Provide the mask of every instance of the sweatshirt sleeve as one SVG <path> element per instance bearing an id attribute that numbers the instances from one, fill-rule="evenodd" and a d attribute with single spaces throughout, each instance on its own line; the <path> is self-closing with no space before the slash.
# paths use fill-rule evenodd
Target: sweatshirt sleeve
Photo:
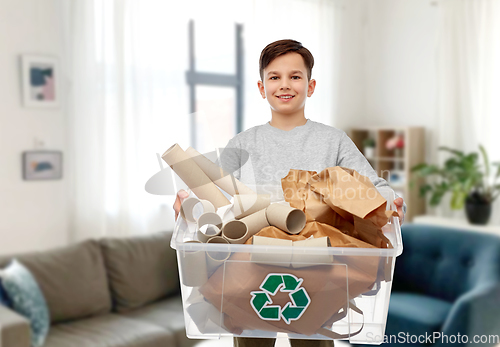
<path id="1" fill-rule="evenodd" d="M 239 180 L 241 175 L 241 149 L 237 139 L 234 136 L 228 143 L 225 148 L 222 149 L 217 164 L 221 166 L 225 171 L 233 175 L 237 179 Z"/>
<path id="2" fill-rule="evenodd" d="M 368 177 L 377 188 L 384 187 L 391 188 L 386 180 L 378 176 L 376 172 L 351 139 L 343 131 L 339 144 L 337 162 L 337 166 L 340 166 L 356 170 L 360 174 Z M 403 208 L 403 212 L 406 213 L 406 205 L 404 202 Z M 396 194 L 395 194 L 396 198 L 400 197 Z"/>

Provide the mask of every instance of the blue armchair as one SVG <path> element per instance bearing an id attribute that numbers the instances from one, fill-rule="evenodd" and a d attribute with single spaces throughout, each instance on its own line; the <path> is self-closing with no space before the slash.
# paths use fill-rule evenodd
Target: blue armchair
<path id="1" fill-rule="evenodd" d="M 404 250 L 402 255 L 397 258 L 396 263 L 386 329 L 386 339 L 392 338 L 385 346 L 420 345 L 447 346 L 494 346 L 500 343 L 497 339 L 500 334 L 500 236 L 458 230 L 451 228 L 423 225 L 409 224 L 403 226 L 402 233 Z M 475 335 L 482 336 L 482 341 L 474 341 Z M 436 339 L 432 339 L 433 333 Z"/>

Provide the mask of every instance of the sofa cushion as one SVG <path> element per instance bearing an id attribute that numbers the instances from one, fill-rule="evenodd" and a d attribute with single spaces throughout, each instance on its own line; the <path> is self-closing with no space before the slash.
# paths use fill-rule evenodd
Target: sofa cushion
<path id="1" fill-rule="evenodd" d="M 440 330 L 448 314 L 452 304 L 446 301 L 419 294 L 399 292 L 393 292 L 391 295 L 389 309 L 389 317 L 387 321 L 386 334 L 396 334 L 399 332 L 404 332 L 409 334 L 418 336 L 432 333 Z"/>
<path id="2" fill-rule="evenodd" d="M 0 277 L 7 293 L 12 302 L 13 309 L 18 313 L 25 317 L 30 321 L 31 333 L 31 345 L 37 347 L 43 345 L 50 326 L 50 321 L 48 308 L 42 293 L 36 281 L 33 276 L 25 266 L 20 263 L 14 258 L 10 265 L 0 271 Z"/>
<path id="3" fill-rule="evenodd" d="M 159 233 L 158 234 L 125 238 L 107 238 L 100 241 L 105 261 L 114 304 L 114 309 L 118 312 L 125 312 L 179 292 L 179 282 L 177 273 L 176 256 L 175 251 L 170 248 L 170 233 Z"/>
<path id="4" fill-rule="evenodd" d="M 44 347 L 149 347 L 156 347 L 175 346 L 175 341 L 173 335 L 169 332 L 156 326 L 149 324 L 125 318 L 115 314 L 108 314 L 100 316 L 94 317 L 71 322 L 63 323 L 52 326 Z"/>
<path id="5" fill-rule="evenodd" d="M 165 329 L 173 333 L 176 341 L 176 346 L 183 347 L 188 347 L 193 346 L 199 341 L 192 339 L 187 339 L 186 334 L 183 310 L 182 301 L 180 296 L 176 296 L 157 302 L 135 310 L 122 314 L 125 317 L 149 323 Z"/>
<path id="6" fill-rule="evenodd" d="M 90 240 L 48 251 L 31 253 L 15 256 L 18 260 L 28 268 L 35 278 L 46 300 L 49 310 L 52 323 L 54 323 L 111 312 L 111 300 L 101 251 L 98 242 Z M 3 257 L 0 261 L 1 267 L 13 257 Z"/>

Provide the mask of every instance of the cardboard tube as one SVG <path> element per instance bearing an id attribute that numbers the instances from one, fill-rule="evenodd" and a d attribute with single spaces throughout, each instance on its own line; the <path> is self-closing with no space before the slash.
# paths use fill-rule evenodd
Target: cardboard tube
<path id="1" fill-rule="evenodd" d="M 333 255 L 327 253 L 328 247 L 330 247 L 330 242 L 328 237 L 321 237 L 319 238 L 310 238 L 305 240 L 297 241 L 293 242 L 293 244 L 292 267 L 296 268 L 300 268 L 317 265 L 317 264 L 332 263 L 333 261 Z M 324 252 L 320 251 L 298 251 L 296 248 L 299 247 L 319 247 L 324 248 Z"/>
<path id="2" fill-rule="evenodd" d="M 192 197 L 183 201 L 180 211 L 181 217 L 185 220 L 189 222 L 195 222 L 198 220 L 193 215 L 193 211 L 195 206 L 200 203 L 203 209 L 202 213 L 209 212 L 215 212 L 215 208 L 212 203 L 207 200 L 199 199 Z"/>
<path id="3" fill-rule="evenodd" d="M 297 234 L 305 227 L 306 221 L 306 217 L 304 212 L 298 209 L 287 206 L 280 204 L 276 203 L 270 205 L 266 210 L 266 215 L 270 225 L 274 226 L 288 233 L 293 234 Z"/>
<path id="4" fill-rule="evenodd" d="M 222 222 L 221 217 L 217 214 L 213 212 L 209 212 L 202 214 L 199 218 L 197 222 L 197 236 L 199 241 L 203 242 L 207 242 L 212 237 L 220 235 L 222 226 Z"/>
<path id="5" fill-rule="evenodd" d="M 220 266 L 229 258 L 231 251 L 208 251 L 208 249 L 206 253 L 207 265 L 208 277 L 210 277 L 217 269 Z M 211 238 L 207 241 L 207 244 L 216 243 L 229 244 L 229 242 L 224 238 L 220 236 L 216 236 Z"/>
<path id="6" fill-rule="evenodd" d="M 253 236 L 253 245 L 264 246 L 281 246 L 289 248 L 289 253 L 277 253 L 270 251 L 266 251 L 262 253 L 251 253 L 250 261 L 260 263 L 271 265 L 281 266 L 285 267 L 289 267 L 292 259 L 292 248 L 293 242 L 290 240 L 279 239 L 259 236 Z"/>
<path id="7" fill-rule="evenodd" d="M 252 237 L 254 235 L 260 231 L 262 229 L 270 225 L 267 219 L 266 213 L 266 209 L 263 209 L 239 220 L 246 224 L 248 231 L 248 238 Z"/>
<path id="8" fill-rule="evenodd" d="M 246 194 L 242 195 L 234 195 L 234 203 L 231 209 L 234 213 L 234 217 L 237 219 L 243 218 L 249 215 L 264 209 L 270 205 L 270 195 L 266 194 Z"/>
<path id="9" fill-rule="evenodd" d="M 233 220 L 225 224 L 222 229 L 222 236 L 232 244 L 241 244 L 245 243 L 248 238 L 249 238 L 247 225 L 243 222 L 238 220 Z"/>
<path id="10" fill-rule="evenodd" d="M 255 192 L 236 179 L 233 175 L 229 174 L 216 164 L 194 149 L 195 148 L 190 147 L 185 152 L 201 169 L 216 185 L 232 196 L 236 194 L 255 194 Z"/>
<path id="11" fill-rule="evenodd" d="M 180 251 L 178 250 L 180 264 L 181 282 L 184 285 L 190 287 L 197 287 L 201 286 L 206 283 L 208 279 L 207 270 L 207 264 L 205 254 L 205 252 L 201 250 L 184 250 Z M 201 243 L 198 241 L 188 241 L 185 243 Z"/>
<path id="12" fill-rule="evenodd" d="M 175 144 L 162 155 L 162 159 L 166 162 L 195 194 L 198 198 L 208 200 L 217 208 L 229 204 L 230 202 L 210 179 L 186 153 L 182 149 L 178 144 Z"/>

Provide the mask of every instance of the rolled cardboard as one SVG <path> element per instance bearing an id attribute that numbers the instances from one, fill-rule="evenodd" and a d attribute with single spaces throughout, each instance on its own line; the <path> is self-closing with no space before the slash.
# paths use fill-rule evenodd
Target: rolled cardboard
<path id="1" fill-rule="evenodd" d="M 248 238 L 252 237 L 254 235 L 260 231 L 262 229 L 270 225 L 267 219 L 266 213 L 266 209 L 262 209 L 262 210 L 256 212 L 248 216 L 241 219 L 240 220 L 240 221 L 245 223 L 247 227 L 248 231 Z"/>
<path id="2" fill-rule="evenodd" d="M 207 242 L 212 237 L 220 235 L 222 226 L 222 220 L 220 216 L 214 212 L 206 212 L 200 216 L 197 222 L 197 237 L 199 241 L 203 242 Z"/>
<path id="3" fill-rule="evenodd" d="M 182 284 L 189 287 L 197 287 L 201 286 L 206 283 L 208 279 L 207 268 L 207 264 L 205 254 L 205 252 L 201 250 L 181 250 L 183 251 L 178 251 L 179 257 L 181 273 L 180 276 Z M 198 241 L 188 241 L 185 243 L 201 243 Z"/>
<path id="4" fill-rule="evenodd" d="M 283 205 L 282 204 L 274 203 L 267 207 L 266 212 L 266 216 L 268 220 L 270 225 L 274 226 L 290 234 L 297 234 L 305 227 L 306 221 L 306 216 L 304 212 L 298 209 Z"/>
<path id="5" fill-rule="evenodd" d="M 216 212 L 215 208 L 211 202 L 207 200 L 191 197 L 184 200 L 181 206 L 180 211 L 181 217 L 185 220 L 189 222 L 196 222 L 197 218 L 193 214 L 194 209 L 197 204 L 201 204 L 203 211 L 202 213 L 209 212 Z"/>
<path id="6" fill-rule="evenodd" d="M 246 186 L 238 180 L 232 175 L 226 172 L 220 167 L 209 159 L 190 146 L 185 152 L 201 169 L 215 184 L 230 195 L 233 196 L 236 194 L 255 194 L 255 192 Z"/>
<path id="7" fill-rule="evenodd" d="M 162 159 L 167 163 L 195 194 L 198 198 L 208 200 L 217 208 L 229 204 L 230 202 L 204 172 L 200 168 L 182 149 L 178 144 L 174 144 L 162 155 Z"/>
<path id="8" fill-rule="evenodd" d="M 235 195 L 234 200 L 233 207 L 229 210 L 234 214 L 234 218 L 239 219 L 243 218 L 261 210 L 264 209 L 270 205 L 270 195 L 266 194 L 244 194 L 240 195 Z"/>
<path id="9" fill-rule="evenodd" d="M 317 264 L 332 263 L 333 261 L 333 255 L 327 253 L 327 248 L 330 247 L 330 243 L 329 238 L 325 236 L 326 237 L 315 238 L 311 238 L 304 240 L 298 241 L 294 241 L 293 244 L 294 250 L 293 248 L 292 262 L 292 267 L 296 268 L 300 268 L 317 265 Z M 324 248 L 324 252 L 310 252 L 298 251 L 296 248 L 299 247 L 319 247 Z"/>
<path id="10" fill-rule="evenodd" d="M 223 225 L 222 231 L 222 235 L 229 243 L 234 244 L 241 244 L 245 243 L 248 238 L 249 238 L 247 225 L 243 222 L 239 220 L 233 220 Z"/>
<path id="11" fill-rule="evenodd" d="M 262 246 L 280 246 L 289 247 L 289 253 L 276 253 L 271 251 L 269 252 L 266 251 L 261 253 L 251 253 L 250 261 L 253 262 L 286 267 L 289 267 L 292 259 L 292 248 L 293 242 L 290 240 L 279 239 L 267 237 L 257 236 L 253 236 L 252 243 L 253 245 Z"/>
<path id="12" fill-rule="evenodd" d="M 231 251 L 208 251 L 208 249 L 206 253 L 207 265 L 208 277 L 210 277 L 217 269 L 220 266 L 229 258 Z M 220 236 L 216 236 L 211 238 L 207 241 L 207 244 L 216 243 L 229 244 L 229 242 L 224 238 Z"/>

